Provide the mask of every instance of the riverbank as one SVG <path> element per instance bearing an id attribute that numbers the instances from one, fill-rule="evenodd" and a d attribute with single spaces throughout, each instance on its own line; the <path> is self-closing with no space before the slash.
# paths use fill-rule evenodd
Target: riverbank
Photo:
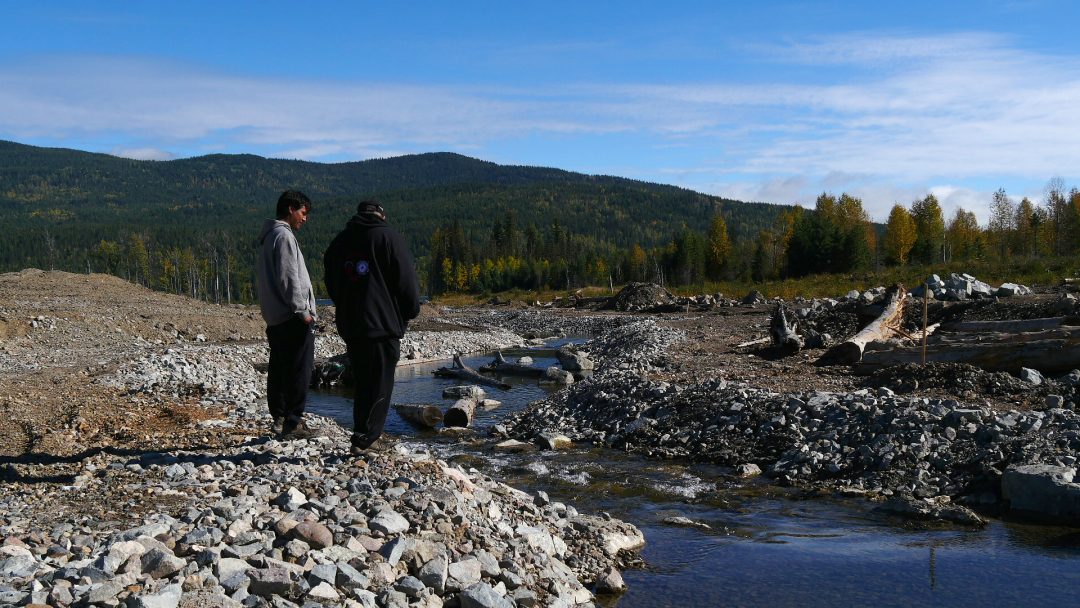
<path id="1" fill-rule="evenodd" d="M 209 306 L 147 291 L 112 278 L 28 271 L 0 277 L 0 313 L 5 329 L 0 357 L 1 408 L 14 423 L 3 444 L 0 512 L 0 605 L 34 603 L 54 605 L 209 606 L 250 605 L 440 606 L 447 602 L 463 606 L 591 605 L 595 593 L 621 589 L 621 560 L 645 541 L 634 526 L 537 495 L 530 495 L 475 472 L 453 467 L 421 449 L 383 440 L 362 460 L 348 456 L 347 432 L 328 419 L 312 416 L 319 438 L 282 443 L 270 437 L 259 366 L 266 360 L 266 344 L 252 339 L 259 325 L 250 308 Z M 444 322 L 427 316 L 407 338 L 413 360 L 435 359 L 450 351 L 519 345 L 523 338 L 506 330 Z M 339 354 L 337 337 L 320 335 L 317 349 L 322 355 Z M 188 306 L 180 324 L 167 320 L 171 306 Z"/>
<path id="2" fill-rule="evenodd" d="M 0 410 L 13 422 L 0 430 L 5 495 L 0 501 L 0 581 L 0 602 L 102 598 L 104 604 L 191 606 L 317 601 L 325 605 L 571 605 L 591 602 L 596 591 L 618 588 L 625 552 L 644 541 L 635 527 L 609 518 L 585 515 L 540 493 L 530 496 L 472 470 L 448 465 L 420 447 L 386 441 L 363 462 L 348 458 L 345 431 L 327 419 L 312 418 L 322 437 L 285 444 L 269 438 L 259 367 L 267 358 L 257 311 L 244 307 L 213 306 L 143 290 L 114 278 L 27 271 L 0 276 Z M 844 367 L 814 367 L 820 348 L 782 359 L 744 345 L 766 335 L 773 302 L 755 301 L 714 310 L 628 314 L 514 307 L 426 309 L 405 338 L 407 361 L 433 360 L 455 352 L 515 346 L 530 339 L 562 334 L 597 336 L 582 348 L 596 365 L 592 375 L 495 427 L 502 436 L 549 444 L 553 436 L 654 457 L 713 463 L 725 467 L 724 483 L 762 473 L 778 484 L 866 499 L 871 505 L 903 514 L 979 525 L 980 515 L 1003 507 L 1002 481 L 1012 465 L 1033 464 L 1072 469 L 1080 435 L 1073 374 L 1034 384 L 961 366 L 930 366 L 859 378 Z M 337 355 L 344 347 L 330 330 L 317 339 L 319 356 Z M 844 305 L 827 305 L 840 314 L 836 329 L 852 325 Z M 332 310 L 325 310 L 319 324 L 332 329 Z"/>

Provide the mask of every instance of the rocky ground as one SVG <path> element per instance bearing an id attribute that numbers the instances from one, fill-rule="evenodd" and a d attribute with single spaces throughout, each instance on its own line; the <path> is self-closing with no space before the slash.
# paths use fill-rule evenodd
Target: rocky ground
<path id="1" fill-rule="evenodd" d="M 249 605 L 512 606 L 589 604 L 596 593 L 620 589 L 624 552 L 644 542 L 636 527 L 523 492 L 386 441 L 362 460 L 348 458 L 345 432 L 330 420 L 313 419 L 322 436 L 310 441 L 282 442 L 269 438 L 260 370 L 267 357 L 257 308 L 210 305 L 148 291 L 111 277 L 29 270 L 0 276 L 0 411 L 11 423 L 0 428 L 0 539 L 0 604 L 175 606 Z M 873 311 L 878 290 L 837 299 L 789 302 L 816 346 L 785 357 L 763 342 L 776 303 L 757 293 L 737 301 L 713 295 L 679 299 L 651 288 L 615 299 L 612 311 L 503 305 L 458 309 L 426 307 L 402 343 L 405 362 L 447 358 L 452 354 L 513 346 L 551 335 L 596 335 L 562 364 L 581 368 L 578 382 L 496 427 L 504 436 L 556 446 L 558 436 L 664 458 L 682 458 L 727 465 L 733 476 L 769 475 L 777 483 L 860 496 L 902 513 L 976 524 L 984 511 L 1002 507 L 1003 480 L 1016 465 L 1038 464 L 1073 471 L 1080 442 L 1080 419 L 1075 412 L 1080 372 L 1032 381 L 959 364 L 895 367 L 867 377 L 853 374 L 850 367 L 813 365 L 827 346 L 854 333 Z M 931 320 L 1023 318 L 1076 314 L 1076 303 L 1061 292 L 1004 299 L 932 303 Z M 329 309 L 321 312 L 318 357 L 342 352 Z"/>
<path id="2" fill-rule="evenodd" d="M 602 515 L 580 514 L 571 506 L 526 494 L 472 471 L 456 469 L 428 454 L 381 441 L 364 459 L 348 457 L 347 433 L 330 420 L 311 417 L 320 437 L 284 443 L 270 438 L 259 370 L 267 355 L 257 308 L 211 306 L 149 291 L 108 276 L 28 271 L 0 276 L 0 406 L 8 420 L 0 445 L 0 540 L 0 605 L 259 606 L 566 606 L 591 604 L 595 594 L 620 590 L 623 557 L 645 542 L 635 527 Z M 417 361 L 522 344 L 525 338 L 509 330 L 443 319 L 427 306 L 402 344 L 405 357 Z M 331 331 L 317 337 L 317 356 L 338 355 L 344 345 Z M 331 327 L 332 309 L 323 311 L 322 328 Z"/>

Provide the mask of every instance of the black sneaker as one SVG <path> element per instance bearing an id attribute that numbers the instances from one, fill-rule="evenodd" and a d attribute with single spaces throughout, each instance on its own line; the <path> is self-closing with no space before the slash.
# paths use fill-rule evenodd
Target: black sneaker
<path id="1" fill-rule="evenodd" d="M 370 445 L 363 436 L 353 433 L 350 439 L 350 445 L 351 443 L 350 452 L 352 456 L 361 456 L 366 454 Z"/>
<path id="2" fill-rule="evenodd" d="M 304 439 L 310 439 L 316 437 L 317 433 L 308 427 L 304 421 L 295 424 L 285 423 L 283 427 L 282 432 L 278 435 L 278 439 L 284 441 Z"/>

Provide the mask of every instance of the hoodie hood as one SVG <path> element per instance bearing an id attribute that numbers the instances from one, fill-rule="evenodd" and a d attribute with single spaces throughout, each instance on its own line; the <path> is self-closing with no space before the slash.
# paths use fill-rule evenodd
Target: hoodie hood
<path id="1" fill-rule="evenodd" d="M 388 226 L 386 220 L 369 213 L 362 214 L 354 214 L 347 223 L 348 230 L 367 230 L 372 228 Z"/>
<path id="2" fill-rule="evenodd" d="M 291 228 L 288 223 L 282 220 L 272 219 L 266 219 L 263 224 L 256 242 L 256 246 L 261 246 L 268 235 L 280 226 L 281 227 L 291 231 Z"/>

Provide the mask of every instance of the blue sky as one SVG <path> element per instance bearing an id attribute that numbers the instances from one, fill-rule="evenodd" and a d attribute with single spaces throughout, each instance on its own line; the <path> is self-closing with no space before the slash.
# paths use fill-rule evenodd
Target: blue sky
<path id="1" fill-rule="evenodd" d="M 332 162 L 450 150 L 497 163 L 539 165 L 667 183 L 743 200 L 810 206 L 822 191 L 859 195 L 873 218 L 883 222 L 892 206 L 935 192 L 949 215 L 959 206 L 975 212 L 983 224 L 993 190 L 1040 200 L 1048 179 L 1061 176 L 1068 187 L 1080 186 L 1080 40 L 1072 30 L 1080 17 L 1079 3 L 1035 0 L 1006 2 L 409 2 L 1 2 L 7 34 L 0 38 L 0 139 L 110 153 L 135 158 L 166 159 L 221 152 Z"/>

